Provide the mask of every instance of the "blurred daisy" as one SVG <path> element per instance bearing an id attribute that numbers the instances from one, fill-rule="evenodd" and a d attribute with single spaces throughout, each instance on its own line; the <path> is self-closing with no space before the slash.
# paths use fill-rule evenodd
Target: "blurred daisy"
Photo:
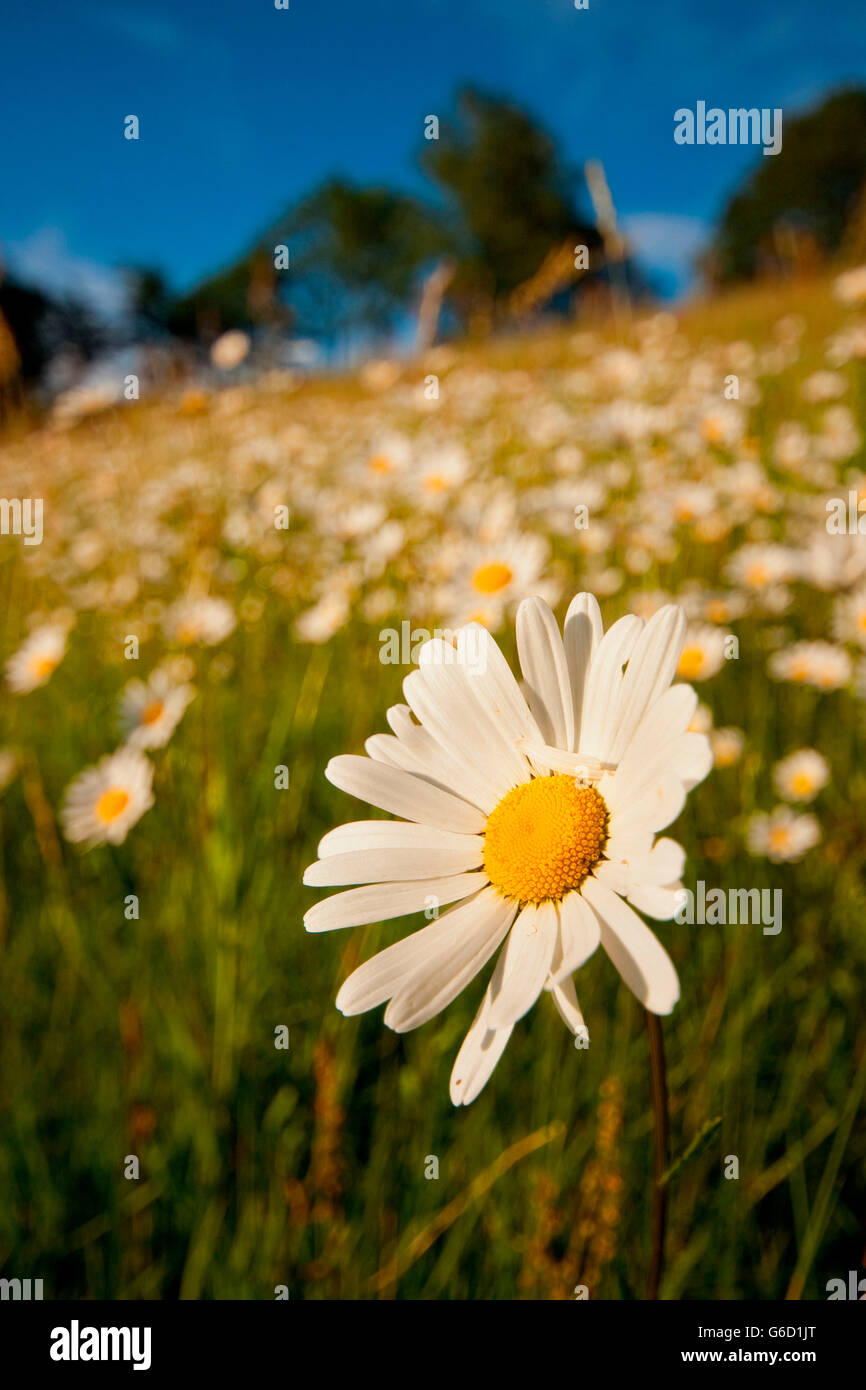
<path id="1" fill-rule="evenodd" d="M 676 674 L 686 680 L 705 680 L 717 674 L 724 664 L 728 634 L 709 624 L 691 626 L 687 631 Z"/>
<path id="2" fill-rule="evenodd" d="M 360 966 L 338 991 L 337 1006 L 348 1017 L 389 1002 L 384 1021 L 398 1033 L 414 1029 L 443 1010 L 503 946 L 477 1015 L 456 1060 L 450 1087 L 454 1104 L 471 1103 L 488 1080 L 515 1025 L 546 988 L 573 1032 L 585 1030 L 571 976 L 600 943 L 643 1006 L 655 1013 L 670 1013 L 679 995 L 677 974 L 665 950 L 634 909 L 668 921 L 676 912 L 685 852 L 672 840 L 654 836 L 680 814 L 688 791 L 708 773 L 712 761 L 707 738 L 686 732 L 698 700 L 689 686 L 672 687 L 686 620 L 673 606 L 661 609 L 647 624 L 629 614 L 604 633 L 598 603 L 583 593 L 570 604 L 562 637 L 550 608 L 536 597 L 521 604 L 517 617 L 517 642 L 526 698 L 492 636 L 475 624 L 460 630 L 455 648 L 436 638 L 422 647 L 419 667 L 404 680 L 406 702 L 387 713 L 392 733 L 367 740 L 368 757 L 340 756 L 330 761 L 325 774 L 335 786 L 403 819 L 352 822 L 326 834 L 303 880 L 311 886 L 359 885 L 317 904 L 305 914 L 306 930 L 316 932 L 380 921 L 455 903 L 448 912 Z"/>
<path id="3" fill-rule="evenodd" d="M 108 842 L 117 845 L 124 841 L 129 830 L 153 804 L 152 785 L 153 768 L 147 758 L 139 750 L 125 747 L 101 759 L 97 765 L 85 770 L 67 788 L 60 814 L 65 838 L 74 843 L 84 843 L 89 847 Z"/>
<path id="4" fill-rule="evenodd" d="M 512 532 L 491 543 L 470 543 L 463 547 L 461 561 L 453 582 L 448 586 L 443 600 L 453 626 L 472 620 L 477 616 L 490 615 L 495 628 L 507 605 L 526 597 L 541 586 L 538 581 L 549 559 L 549 543 L 540 536 Z"/>
<path id="5" fill-rule="evenodd" d="M 230 605 L 226 600 L 216 597 L 201 597 L 178 600 L 166 613 L 164 624 L 166 636 L 182 645 L 200 644 L 210 646 L 223 641 L 236 627 L 236 617 Z"/>
<path id="6" fill-rule="evenodd" d="M 402 474 L 408 469 L 412 455 L 411 443 L 407 437 L 395 431 L 384 435 L 375 441 L 366 459 L 363 471 L 369 480 L 388 481 Z"/>
<path id="7" fill-rule="evenodd" d="M 170 738 L 195 694 L 194 688 L 188 684 L 179 684 L 173 681 L 166 670 L 157 668 L 146 682 L 137 679 L 128 683 L 123 692 L 120 705 L 120 720 L 121 730 L 129 747 L 144 749 L 163 747 Z"/>
<path id="8" fill-rule="evenodd" d="M 715 767 L 728 767 L 737 763 L 741 757 L 744 745 L 744 735 L 741 729 L 733 727 L 724 727 L 713 730 L 710 734 L 710 739 Z"/>
<path id="9" fill-rule="evenodd" d="M 866 265 L 860 265 L 842 273 L 833 281 L 833 292 L 836 298 L 847 307 L 855 307 L 866 302 Z"/>
<path id="10" fill-rule="evenodd" d="M 688 727 L 689 732 L 709 735 L 713 727 L 713 713 L 707 705 L 702 702 L 697 705 Z"/>
<path id="11" fill-rule="evenodd" d="M 846 595 L 839 597 L 834 604 L 833 617 L 833 633 L 839 640 L 856 642 L 859 646 L 866 648 L 866 585 L 860 585 L 857 589 Z"/>
<path id="12" fill-rule="evenodd" d="M 824 641 L 799 641 L 772 654 L 768 663 L 769 674 L 775 679 L 810 685 L 823 690 L 831 690 L 845 687 L 851 679 L 853 665 L 845 649 Z"/>
<path id="13" fill-rule="evenodd" d="M 810 802 L 830 779 L 830 770 L 826 761 L 820 753 L 809 748 L 796 751 L 775 765 L 772 775 L 774 785 L 778 794 L 787 801 Z"/>
<path id="14" fill-rule="evenodd" d="M 251 341 L 248 335 L 240 330 L 229 330 L 216 339 L 210 348 L 210 356 L 212 364 L 219 369 L 225 371 L 231 371 L 241 364 L 249 354 L 251 346 Z"/>
<path id="15" fill-rule="evenodd" d="M 795 569 L 792 552 L 780 545 L 745 545 L 733 555 L 726 566 L 726 575 L 731 582 L 748 590 L 759 591 L 771 585 L 785 582 L 794 577 Z"/>
<path id="16" fill-rule="evenodd" d="M 752 854 L 764 856 L 777 863 L 795 861 L 820 842 L 821 834 L 818 822 L 812 814 L 798 814 L 786 806 L 779 806 L 769 815 L 761 813 L 754 815 L 749 822 L 747 838 L 748 848 Z"/>
<path id="17" fill-rule="evenodd" d="M 13 693 L 20 694 L 27 693 L 46 684 L 65 655 L 68 635 L 68 627 L 61 624 L 46 624 L 36 628 L 26 639 L 19 649 L 6 663 L 5 672 L 8 687 Z"/>
<path id="18" fill-rule="evenodd" d="M 304 611 L 298 618 L 295 625 L 295 634 L 300 641 L 318 644 L 328 641 L 351 617 L 351 603 L 348 595 L 342 590 L 334 589 L 325 594 L 314 606 Z"/>

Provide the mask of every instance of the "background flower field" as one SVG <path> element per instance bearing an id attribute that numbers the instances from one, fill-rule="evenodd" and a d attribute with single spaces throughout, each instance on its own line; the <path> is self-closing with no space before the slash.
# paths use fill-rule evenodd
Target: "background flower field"
<path id="1" fill-rule="evenodd" d="M 2 693 L 0 964 L 0 1264 L 3 1274 L 43 1278 L 47 1297 L 271 1299 L 285 1285 L 291 1298 L 571 1298 L 580 1283 L 596 1298 L 644 1297 L 650 1245 L 652 1115 L 643 1014 L 600 951 L 576 981 L 592 1044 L 576 1049 L 548 1000 L 521 1023 L 489 1086 L 470 1109 L 451 1108 L 447 1075 L 482 991 L 478 984 L 418 1032 L 397 1037 L 375 1015 L 344 1020 L 332 1002 L 348 972 L 416 922 L 307 936 L 301 917 L 318 895 L 300 884 L 322 833 L 364 811 L 323 779 L 324 764 L 378 732 L 409 668 L 380 660 L 385 630 L 449 628 L 480 617 L 513 659 L 513 611 L 520 598 L 539 591 L 561 612 L 579 588 L 597 593 L 606 621 L 678 600 L 690 616 L 703 727 L 734 732 L 716 741 L 718 764 L 671 831 L 688 849 L 685 886 L 783 889 L 783 929 L 668 923 L 658 929 L 683 983 L 680 1003 L 666 1022 L 673 1169 L 664 1298 L 825 1297 L 825 1283 L 866 1261 L 864 967 L 866 538 L 828 532 L 828 499 L 866 496 L 866 271 L 857 276 L 751 289 L 694 308 L 485 344 L 439 347 L 413 363 L 374 362 L 353 377 L 310 379 L 282 373 L 90 411 L 86 399 L 34 430 L 9 429 L 0 452 L 1 495 L 44 498 L 44 542 L 0 537 L 0 656 L 8 662 L 40 625 L 63 628 L 67 651 L 42 685 Z M 83 850 L 63 837 L 63 795 L 78 774 L 123 743 L 117 712 L 126 685 L 160 668 L 195 692 L 166 745 L 150 749 L 154 802 L 120 844 Z M 774 765 L 800 748 L 817 749 L 829 766 L 828 783 L 794 813 L 815 817 L 820 839 L 798 858 L 786 839 L 760 842 L 760 817 L 781 804 Z M 714 661 L 712 629 L 737 637 L 738 656 Z M 223 625 L 188 620 L 216 597 Z M 139 1180 L 124 1177 L 126 1156 L 139 1157 Z M 739 1157 L 739 1178 L 724 1177 L 727 1156 Z"/>

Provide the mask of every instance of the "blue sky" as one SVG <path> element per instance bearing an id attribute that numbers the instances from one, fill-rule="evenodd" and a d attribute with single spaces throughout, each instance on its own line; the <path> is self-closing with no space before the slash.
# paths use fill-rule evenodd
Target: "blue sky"
<path id="1" fill-rule="evenodd" d="M 446 114 L 456 88 L 466 81 L 510 95 L 530 107 L 555 134 L 572 163 L 601 158 L 621 217 L 648 263 L 684 284 L 685 268 L 738 180 L 762 155 L 752 147 L 680 147 L 673 142 L 674 109 L 694 105 L 781 107 L 788 118 L 834 86 L 866 80 L 866 41 L 861 0 L 733 0 L 713 8 L 688 0 L 592 0 L 583 12 L 570 0 L 290 0 L 289 11 L 276 10 L 272 0 L 79 0 L 74 6 L 47 0 L 37 5 L 6 6 L 0 21 L 3 82 L 0 88 L 4 174 L 0 196 L 0 248 L 12 268 L 55 287 L 76 286 L 109 306 L 118 289 L 111 267 L 133 263 L 158 266 L 181 289 L 230 261 L 285 207 L 329 173 L 422 190 L 415 162 L 426 114 Z M 132 113 L 141 119 L 140 141 L 123 139 L 123 118 Z"/>

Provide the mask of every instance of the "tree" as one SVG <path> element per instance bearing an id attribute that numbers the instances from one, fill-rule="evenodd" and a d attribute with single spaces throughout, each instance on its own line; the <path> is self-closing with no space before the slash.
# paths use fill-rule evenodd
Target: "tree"
<path id="1" fill-rule="evenodd" d="M 866 180 L 866 90 L 851 88 L 832 94 L 819 108 L 784 125 L 782 150 L 777 156 L 763 157 L 725 209 L 707 263 L 710 277 L 720 282 L 749 279 L 764 271 L 779 269 L 779 239 L 808 238 L 825 257 L 838 251 Z"/>
<path id="2" fill-rule="evenodd" d="M 415 295 L 422 270 L 434 261 L 445 245 L 445 235 L 436 214 L 413 196 L 382 188 L 362 188 L 342 179 L 332 179 L 310 195 L 276 225 L 270 239 L 273 245 L 287 244 L 290 249 L 290 269 L 285 293 L 300 331 L 320 337 L 331 343 L 364 332 L 380 336 L 392 330 Z"/>
<path id="3" fill-rule="evenodd" d="M 441 121 L 438 139 L 429 141 L 421 156 L 422 169 L 438 184 L 447 199 L 451 249 L 457 264 L 451 295 L 465 318 L 490 318 L 511 292 L 535 275 L 551 251 L 571 237 L 592 249 L 599 245 L 599 233 L 580 216 L 576 202 L 577 176 L 563 163 L 554 141 L 526 112 L 508 100 L 467 88 L 458 97 L 458 119 Z"/>

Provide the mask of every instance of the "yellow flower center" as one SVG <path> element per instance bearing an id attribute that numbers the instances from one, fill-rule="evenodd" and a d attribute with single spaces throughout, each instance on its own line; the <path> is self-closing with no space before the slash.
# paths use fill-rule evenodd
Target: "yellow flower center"
<path id="1" fill-rule="evenodd" d="M 513 578 L 513 573 L 510 567 L 503 563 L 493 562 L 481 566 L 475 571 L 472 577 L 472 584 L 476 591 L 488 595 L 498 593 L 509 585 Z"/>
<path id="2" fill-rule="evenodd" d="M 369 460 L 368 466 L 371 472 L 378 474 L 386 474 L 392 471 L 392 465 L 390 460 L 385 454 L 374 454 Z"/>
<path id="3" fill-rule="evenodd" d="M 109 789 L 101 795 L 96 805 L 96 815 L 102 822 L 107 824 L 113 821 L 126 809 L 130 799 L 128 792 L 117 786 Z"/>
<path id="4" fill-rule="evenodd" d="M 787 827 L 781 826 L 771 830 L 769 836 L 769 847 L 774 851 L 779 852 L 783 852 L 789 847 L 791 835 L 790 831 Z"/>
<path id="5" fill-rule="evenodd" d="M 176 638 L 182 645 L 187 645 L 197 640 L 200 634 L 200 626 L 192 619 L 186 619 L 179 622 L 176 628 Z"/>
<path id="6" fill-rule="evenodd" d="M 162 715 L 164 706 L 161 701 L 155 701 L 147 706 L 142 712 L 141 721 L 143 725 L 149 726 L 158 722 Z"/>
<path id="7" fill-rule="evenodd" d="M 34 657 L 31 663 L 32 674 L 38 679 L 43 680 L 50 676 L 58 665 L 57 660 L 53 657 L 43 655 Z"/>
<path id="8" fill-rule="evenodd" d="M 745 576 L 745 581 L 750 587 L 757 588 L 762 587 L 768 582 L 769 576 L 768 570 L 764 564 L 760 562 L 754 562 L 747 569 Z"/>
<path id="9" fill-rule="evenodd" d="M 683 648 L 678 665 L 678 674 L 683 678 L 688 680 L 698 678 L 704 669 L 705 659 L 705 654 L 702 648 L 697 646 L 691 646 Z"/>
<path id="10" fill-rule="evenodd" d="M 794 775 L 791 782 L 791 790 L 796 796 L 803 797 L 811 795 L 813 788 L 813 782 L 811 777 L 805 772 L 801 772 Z"/>
<path id="11" fill-rule="evenodd" d="M 444 491 L 448 485 L 446 478 L 440 474 L 430 474 L 424 480 L 424 487 L 428 492 L 436 493 Z"/>
<path id="12" fill-rule="evenodd" d="M 525 783 L 510 790 L 489 815 L 484 838 L 484 868 L 493 886 L 504 896 L 522 903 L 538 903 L 549 900 L 558 901 L 583 882 L 601 857 L 608 833 L 608 810 L 602 797 L 594 787 L 579 787 L 569 775 L 555 774 Z"/>

